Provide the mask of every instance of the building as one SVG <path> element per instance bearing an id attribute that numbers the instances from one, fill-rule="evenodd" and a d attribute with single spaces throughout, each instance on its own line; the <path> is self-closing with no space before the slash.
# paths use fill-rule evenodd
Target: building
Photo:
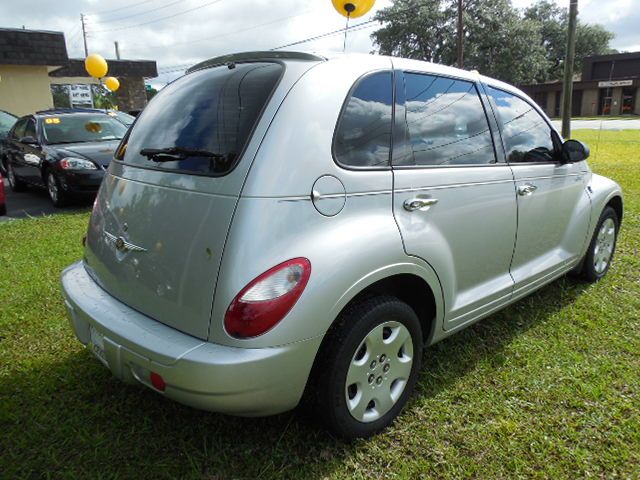
<path id="1" fill-rule="evenodd" d="M 16 29 L 0 29 L 0 109 L 8 111 L 16 115 L 24 115 L 39 110 L 54 107 L 50 88 L 49 72 L 67 63 L 68 59 L 64 36 L 61 32 L 20 30 Z"/>
<path id="2" fill-rule="evenodd" d="M 604 115 L 640 115 L 640 52 L 634 52 L 587 57 L 583 63 L 583 68 L 578 80 L 573 82 L 572 108 L 572 117 L 586 117 Z M 519 87 L 538 103 L 550 117 L 560 117 L 562 82 L 557 81 L 549 83 L 526 85 Z"/>
<path id="3" fill-rule="evenodd" d="M 0 29 L 0 108 L 20 116 L 40 110 L 64 106 L 93 106 L 94 91 L 99 82 L 88 75 L 84 68 L 84 59 L 69 59 L 66 48 L 64 34 L 60 32 L 27 30 L 21 29 Z M 108 75 L 118 78 L 121 86 L 115 94 L 115 106 L 124 111 L 139 111 L 147 104 L 144 79 L 158 76 L 156 62 L 147 60 L 107 60 L 109 67 Z M 60 92 L 63 99 L 67 101 L 60 104 Z"/>

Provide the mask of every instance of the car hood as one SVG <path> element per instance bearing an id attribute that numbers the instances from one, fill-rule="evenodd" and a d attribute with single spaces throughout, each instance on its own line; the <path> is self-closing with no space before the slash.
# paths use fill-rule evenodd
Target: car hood
<path id="1" fill-rule="evenodd" d="M 91 160 L 105 167 L 109 165 L 113 157 L 115 151 L 121 140 L 111 140 L 113 141 L 87 142 L 71 144 L 67 144 L 62 148 L 58 148 L 59 153 L 64 156 L 80 156 Z"/>

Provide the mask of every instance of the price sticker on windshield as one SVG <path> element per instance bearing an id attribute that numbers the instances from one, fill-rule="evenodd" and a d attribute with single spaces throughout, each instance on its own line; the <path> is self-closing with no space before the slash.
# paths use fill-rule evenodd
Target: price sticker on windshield
<path id="1" fill-rule="evenodd" d="M 46 124 L 59 124 L 60 122 L 60 118 L 54 117 L 52 118 L 46 118 L 45 121 Z"/>

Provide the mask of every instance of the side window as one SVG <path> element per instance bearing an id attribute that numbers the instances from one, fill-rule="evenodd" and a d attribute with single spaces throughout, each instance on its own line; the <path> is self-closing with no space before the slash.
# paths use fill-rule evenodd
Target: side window
<path id="1" fill-rule="evenodd" d="M 28 118 L 22 118 L 17 121 L 13 129 L 12 134 L 12 138 L 18 140 L 24 136 L 25 129 Z"/>
<path id="2" fill-rule="evenodd" d="M 379 72 L 361 78 L 352 91 L 342 112 L 341 117 L 338 122 L 334 139 L 334 153 L 337 162 L 345 166 L 360 167 L 385 167 L 389 165 L 392 123 L 392 72 Z"/>
<path id="3" fill-rule="evenodd" d="M 487 118 L 475 85 L 471 82 L 423 74 L 405 73 L 406 117 L 409 139 L 413 153 L 413 164 L 429 166 L 471 164 L 487 164 L 496 162 L 495 152 Z"/>
<path id="4" fill-rule="evenodd" d="M 31 119 L 28 119 L 26 124 L 24 133 L 24 137 L 30 136 L 31 137 L 36 138 L 36 127 L 35 122 L 33 118 L 29 118 Z"/>
<path id="5" fill-rule="evenodd" d="M 506 149 L 507 161 L 511 163 L 530 162 L 555 162 L 554 146 L 551 129 L 543 117 L 528 103 L 519 97 L 498 89 L 488 87 L 488 92 L 494 101 L 502 128 L 502 134 Z"/>

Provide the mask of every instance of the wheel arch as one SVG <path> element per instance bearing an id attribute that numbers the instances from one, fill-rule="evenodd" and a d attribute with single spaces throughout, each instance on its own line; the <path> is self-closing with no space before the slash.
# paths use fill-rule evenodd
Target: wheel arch
<path id="1" fill-rule="evenodd" d="M 623 202 L 622 197 L 618 195 L 613 195 L 608 201 L 604 207 L 611 207 L 615 211 L 618 218 L 618 221 L 620 225 L 622 224 L 623 214 Z"/>
<path id="2" fill-rule="evenodd" d="M 430 343 L 444 315 L 444 302 L 440 283 L 436 274 L 431 268 L 411 263 L 402 263 L 383 268 L 372 273 L 354 284 L 339 300 L 334 307 L 333 319 L 328 331 L 335 326 L 341 314 L 347 307 L 364 298 L 376 295 L 392 295 L 407 303 L 415 312 L 420 321 L 423 332 L 423 340 L 425 345 Z"/>

